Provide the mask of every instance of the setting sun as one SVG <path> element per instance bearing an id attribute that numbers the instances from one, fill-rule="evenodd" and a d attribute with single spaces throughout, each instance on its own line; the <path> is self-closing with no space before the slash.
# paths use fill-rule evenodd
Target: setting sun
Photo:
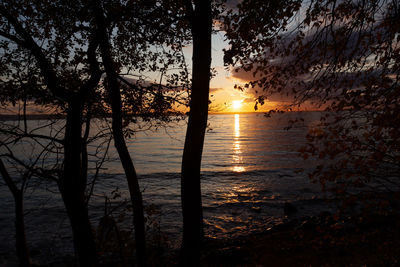
<path id="1" fill-rule="evenodd" d="M 236 100 L 232 101 L 232 108 L 235 109 L 240 109 L 242 106 L 242 101 L 244 100 Z"/>

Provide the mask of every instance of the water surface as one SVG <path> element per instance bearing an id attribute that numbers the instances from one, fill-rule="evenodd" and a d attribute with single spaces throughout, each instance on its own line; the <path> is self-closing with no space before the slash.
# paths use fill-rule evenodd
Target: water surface
<path id="1" fill-rule="evenodd" d="M 268 119 L 261 114 L 244 114 L 210 115 L 205 141 L 202 164 L 202 188 L 205 226 L 206 235 L 210 237 L 231 237 L 265 230 L 284 220 L 283 206 L 284 202 L 291 202 L 299 208 L 298 216 L 313 215 L 332 207 L 327 205 L 318 185 L 309 183 L 306 173 L 298 173 L 300 168 L 308 169 L 313 167 L 313 161 L 305 162 L 299 155 L 298 150 L 305 142 L 305 136 L 310 128 L 318 122 L 320 113 L 305 112 L 280 114 Z M 181 229 L 180 192 L 180 166 L 186 126 L 186 121 L 179 121 L 154 131 L 139 131 L 128 140 L 129 148 L 140 178 L 140 185 L 143 190 L 144 201 L 147 206 L 152 205 L 152 220 L 160 224 L 161 231 L 168 236 L 172 246 L 176 246 L 179 241 Z M 71 238 L 68 223 L 57 189 L 54 184 L 41 182 L 41 186 L 32 187 L 27 191 L 26 200 L 28 239 L 33 247 L 47 247 L 47 253 L 56 255 L 61 252 L 72 253 Z M 95 186 L 89 209 L 95 226 L 104 213 L 104 196 L 111 197 L 111 191 L 117 189 L 121 196 L 114 200 L 114 204 L 128 198 L 127 187 L 122 168 L 115 151 L 111 145 L 110 156 L 114 161 L 105 163 Z M 0 185 L 0 248 L 4 251 L 13 249 L 13 204 L 11 196 L 4 185 Z M 289 120 L 300 116 L 305 119 L 303 124 L 290 130 L 285 129 Z M 20 154 L 30 155 L 28 148 L 21 148 Z M 49 165 L 58 161 L 57 156 L 49 159 Z M 130 220 L 125 220 L 125 227 L 130 228 Z M 29 122 L 32 124 L 44 122 Z M 92 146 L 91 153 L 95 151 Z"/>

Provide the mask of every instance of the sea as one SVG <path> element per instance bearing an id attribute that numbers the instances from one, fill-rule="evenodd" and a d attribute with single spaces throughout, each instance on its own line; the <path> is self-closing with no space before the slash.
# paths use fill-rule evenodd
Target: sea
<path id="1" fill-rule="evenodd" d="M 312 171 L 316 163 L 313 159 L 304 160 L 298 150 L 306 144 L 306 136 L 311 128 L 318 126 L 322 112 L 290 112 L 267 117 L 262 113 L 234 114 L 220 114 L 210 115 L 205 140 L 202 162 L 201 185 L 205 233 L 208 238 L 232 238 L 253 233 L 262 232 L 288 220 L 305 216 L 313 216 L 325 211 L 334 212 L 336 204 L 326 192 L 322 192 L 320 185 L 309 180 L 308 173 Z M 180 198 L 180 168 L 187 121 L 185 119 L 178 121 L 172 121 L 163 125 L 140 121 L 128 126 L 131 130 L 127 143 L 137 171 L 145 205 L 148 228 L 163 235 L 171 248 L 178 248 L 182 232 L 182 220 Z M 41 259 L 42 264 L 55 257 L 74 255 L 69 222 L 55 183 L 33 178 L 28 184 L 25 194 L 25 214 L 28 243 L 35 255 Z M 121 164 L 111 141 L 106 155 L 108 137 L 104 136 L 89 146 L 89 183 L 95 178 L 92 195 L 89 202 L 89 211 L 94 229 L 98 226 L 101 219 L 105 214 L 113 216 L 120 228 L 131 229 L 131 212 L 129 208 L 127 185 Z M 0 187 L 0 263 L 15 254 L 14 209 L 12 195 L 1 180 Z M 27 157 L 38 156 L 31 149 L 36 150 L 30 145 L 25 145 L 15 149 L 16 154 Z M 50 133 L 45 120 L 29 121 L 29 127 L 40 127 L 39 131 Z M 92 137 L 108 129 L 100 122 L 93 121 Z M 298 209 L 294 215 L 284 214 L 284 203 L 290 203 Z M 60 164 L 60 155 L 46 157 L 47 164 Z M 300 118 L 300 122 L 290 128 L 290 122 Z M 58 132 L 53 124 L 52 134 Z"/>

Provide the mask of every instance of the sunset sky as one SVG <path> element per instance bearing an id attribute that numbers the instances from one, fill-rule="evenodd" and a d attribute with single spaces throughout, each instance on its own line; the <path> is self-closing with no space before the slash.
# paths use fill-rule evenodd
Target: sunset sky
<path id="1" fill-rule="evenodd" d="M 213 35 L 212 40 L 212 66 L 216 71 L 216 76 L 210 81 L 210 98 L 211 102 L 210 109 L 210 113 L 230 113 L 255 112 L 254 108 L 255 102 L 255 96 L 252 90 L 242 91 L 234 88 L 235 84 L 242 84 L 248 81 L 248 77 L 251 77 L 251 73 L 236 72 L 231 68 L 224 67 L 223 60 L 223 49 L 229 46 L 225 39 L 223 32 L 219 32 Z M 277 105 L 283 102 L 275 102 L 267 100 L 263 106 L 258 106 L 257 112 L 265 112 L 276 107 Z M 191 45 L 184 48 L 186 58 L 188 67 L 191 68 L 192 47 Z M 43 113 L 48 113 L 39 107 L 30 105 L 28 108 L 28 113 L 32 114 Z M 0 114 L 15 113 L 20 107 L 13 107 L 9 106 L 8 110 L 1 110 Z M 158 78 L 154 78 L 155 82 Z M 178 109 L 182 111 L 182 107 Z"/>
<path id="2" fill-rule="evenodd" d="M 221 31 L 213 35 L 212 40 L 212 67 L 216 72 L 216 76 L 211 79 L 210 86 L 210 98 L 211 102 L 210 109 L 210 113 L 230 113 L 255 112 L 255 97 L 254 89 L 249 89 L 242 91 L 234 88 L 235 84 L 239 85 L 249 81 L 252 77 L 252 73 L 243 71 L 235 72 L 232 67 L 226 68 L 223 63 L 223 49 L 229 47 L 229 43 L 223 39 L 225 39 L 224 32 Z M 276 101 L 276 97 L 270 101 L 268 98 L 262 106 L 258 105 L 258 109 L 257 112 L 265 112 L 284 104 L 283 99 Z M 30 114 L 47 113 L 49 112 L 40 107 L 33 105 L 29 105 L 26 111 Z M 188 67 L 191 70 L 192 47 L 191 44 L 183 49 L 184 51 Z M 0 114 L 5 114 L 18 112 L 21 107 L 17 106 L 13 107 L 12 106 L 4 107 L 0 112 Z M 159 79 L 158 74 L 152 73 L 149 78 L 156 82 Z M 186 111 L 187 109 L 180 106 L 177 110 Z"/>
<path id="3" fill-rule="evenodd" d="M 210 87 L 211 112 L 254 112 L 255 96 L 250 90 L 246 91 L 241 91 L 237 89 L 234 89 L 235 84 L 241 84 L 247 81 L 246 79 L 242 79 L 233 69 L 227 69 L 223 63 L 223 48 L 228 48 L 228 43 L 224 39 L 223 33 L 218 33 L 213 36 L 212 41 L 212 67 L 216 69 L 217 75 L 211 80 Z M 256 111 L 266 111 L 275 107 L 276 103 L 268 101 L 264 105 Z"/>
<path id="4" fill-rule="evenodd" d="M 223 32 L 219 32 L 213 35 L 212 42 L 212 67 L 217 71 L 217 75 L 210 81 L 210 87 L 211 113 L 230 113 L 251 112 L 255 112 L 254 108 L 255 102 L 255 96 L 250 90 L 246 91 L 241 91 L 237 89 L 234 89 L 235 84 L 242 84 L 249 80 L 244 78 L 252 74 L 245 75 L 236 73 L 233 69 L 224 67 L 223 60 L 223 49 L 229 46 L 225 39 Z M 264 112 L 277 107 L 275 106 L 281 102 L 275 102 L 267 101 L 264 105 L 258 107 L 258 112 Z M 185 50 L 187 60 L 191 59 L 192 46 L 187 46 Z M 189 65 L 192 63 L 188 61 Z"/>

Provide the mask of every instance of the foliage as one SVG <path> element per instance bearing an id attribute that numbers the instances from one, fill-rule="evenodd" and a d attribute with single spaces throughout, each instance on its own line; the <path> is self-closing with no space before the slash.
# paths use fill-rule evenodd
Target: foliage
<path id="1" fill-rule="evenodd" d="M 104 214 L 99 221 L 96 230 L 96 236 L 102 262 L 116 266 L 125 266 L 129 263 L 133 263 L 131 252 L 135 246 L 133 235 L 134 229 L 128 227 L 129 213 L 131 213 L 132 207 L 129 200 L 121 198 L 121 194 L 119 188 L 115 188 L 109 195 L 104 195 Z M 165 252 L 169 250 L 169 245 L 167 237 L 162 231 L 160 225 L 160 219 L 161 211 L 155 205 L 151 204 L 144 207 L 146 224 L 147 242 L 149 257 L 148 262 L 151 266 L 161 264 L 162 260 L 166 257 Z"/>
<path id="2" fill-rule="evenodd" d="M 189 43 L 189 37 L 186 24 L 180 2 L 161 0 L 150 3 L 147 1 L 125 2 L 103 2 L 103 4 L 114 64 L 119 79 L 126 123 L 135 122 L 137 116 L 141 116 L 144 120 L 149 121 L 155 118 L 168 121 L 172 118 L 168 115 L 179 115 L 173 108 L 176 104 L 187 105 L 187 88 L 190 83 L 183 51 L 183 47 Z M 108 95 L 105 99 L 105 104 L 109 106 Z"/>
<path id="3" fill-rule="evenodd" d="M 233 20 L 227 20 L 227 34 L 231 47 L 227 50 L 224 62 L 253 73 L 254 78 L 243 87 L 261 91 L 259 103 L 277 93 L 286 96 L 292 103 L 284 108 L 305 107 L 330 111 L 322 116 L 319 129 L 311 129 L 308 137 L 308 146 L 302 149 L 304 157 L 314 156 L 319 159 L 320 164 L 311 175 L 311 179 L 317 179 L 324 185 L 329 182 L 334 182 L 339 193 L 359 192 L 361 186 L 366 190 L 398 191 L 400 184 L 399 176 L 400 142 L 399 91 L 400 65 L 399 2 L 394 0 L 370 1 L 358 1 L 315 0 L 306 2 L 295 1 L 275 7 L 268 4 L 263 5 L 263 15 L 267 22 L 255 20 L 252 11 L 256 6 L 263 4 L 256 1 L 244 1 L 238 8 Z M 277 18 L 282 23 L 275 23 Z"/>
<path id="4" fill-rule="evenodd" d="M 0 102 L 5 106 L 24 106 L 17 113 L 21 121 L 2 124 L 1 157 L 6 157 L 18 167 L 27 168 L 37 176 L 56 180 L 69 213 L 74 234 L 75 245 L 83 249 L 77 252 L 82 259 L 81 266 L 95 264 L 94 244 L 91 240 L 90 222 L 87 217 L 87 202 L 93 191 L 94 182 L 86 192 L 89 157 L 93 156 L 97 162 L 93 181 L 97 179 L 99 171 L 106 158 L 106 153 L 100 148 L 88 152 L 88 144 L 95 141 L 103 147 L 109 147 L 109 124 L 92 134 L 91 123 L 94 117 L 102 118 L 107 123 L 107 118 L 111 112 L 111 97 L 106 87 L 110 78 L 104 75 L 106 62 L 101 62 L 100 43 L 106 40 L 111 44 L 112 68 L 117 73 L 124 105 L 121 111 L 125 127 L 139 116 L 150 122 L 155 118 L 164 121 L 170 120 L 173 106 L 177 101 L 186 104 L 187 93 L 183 89 L 190 83 L 183 55 L 183 47 L 187 42 L 186 23 L 183 17 L 179 2 L 169 1 L 98 1 L 104 11 L 105 27 L 99 29 L 94 14 L 92 1 L 39 1 L 11 0 L 0 3 L 0 66 Z M 27 103 L 47 108 L 60 115 L 64 119 L 38 128 L 32 127 L 27 121 Z M 28 143 L 33 145 L 25 155 L 13 154 L 18 146 L 28 150 Z M 90 246 L 78 241 L 79 235 L 84 235 Z M 106 39 L 100 37 L 104 30 L 106 34 Z M 36 166 L 24 162 L 39 162 Z M 85 224 L 86 229 L 76 227 Z M 39 151 L 35 151 L 35 146 L 39 146 Z M 10 163 L 8 167 L 15 166 Z"/>
<path id="5" fill-rule="evenodd" d="M 0 55 L 1 67 L 0 100 L 6 112 L 14 114 L 21 119 L 20 123 L 4 122 L 0 129 L 4 135 L 3 145 L 24 139 L 35 138 L 34 142 L 47 141 L 54 147 L 48 148 L 47 153 L 62 154 L 63 127 L 62 120 L 50 123 L 43 128 L 50 128 L 58 124 L 48 135 L 39 135 L 37 129 L 28 127 L 25 116 L 29 116 L 29 106 L 37 107 L 44 112 L 65 115 L 70 95 L 83 95 L 85 121 L 89 122 L 94 117 L 106 117 L 110 112 L 108 96 L 104 89 L 102 80 L 94 84 L 94 90 L 84 92 L 91 82 L 97 82 L 93 78 L 95 72 L 104 73 L 97 52 L 97 33 L 93 25 L 88 3 L 77 1 L 6 1 L 1 4 L 0 31 Z M 138 115 L 148 122 L 155 118 L 163 120 L 171 120 L 172 105 L 177 101 L 185 104 L 186 96 L 182 92 L 189 82 L 182 51 L 183 46 L 188 43 L 185 28 L 186 23 L 175 1 L 156 1 L 150 4 L 146 1 L 129 2 L 103 1 L 111 35 L 116 67 L 119 71 L 124 103 L 123 107 L 127 125 L 131 121 L 136 121 Z M 159 75 L 159 80 L 155 83 L 142 73 L 146 71 Z M 50 81 L 45 69 L 52 73 L 54 81 Z M 176 68 L 182 71 L 177 73 L 170 70 Z M 55 165 L 60 167 L 62 163 L 57 160 Z M 105 132 L 100 131 L 100 136 L 104 137 Z M 39 161 L 46 162 L 39 157 Z"/>
<path id="6" fill-rule="evenodd" d="M 89 81 L 98 64 L 99 58 L 96 49 L 98 37 L 91 17 L 89 3 L 78 1 L 19 1 L 7 1 L 2 4 L 3 11 L 0 20 L 0 50 L 1 100 L 2 105 L 10 103 L 14 105 L 20 100 L 34 101 L 38 105 L 50 104 L 59 108 L 61 112 L 65 109 L 65 98 L 53 93 L 57 91 L 78 92 Z M 185 104 L 186 95 L 181 92 L 188 86 L 189 80 L 182 49 L 188 42 L 188 35 L 185 30 L 186 24 L 178 4 L 173 1 L 156 1 L 150 4 L 146 1 L 127 2 L 111 1 L 103 1 L 115 60 L 115 67 L 118 71 L 121 82 L 125 85 L 122 91 L 127 115 L 159 117 L 166 111 L 170 112 L 173 104 L 177 101 Z M 107 98 L 101 82 L 88 98 L 87 111 L 98 116 L 109 112 Z M 35 47 L 54 72 L 54 78 L 58 79 L 61 89 L 46 86 L 47 77 L 40 68 L 42 64 L 32 50 L 30 40 L 39 46 Z M 5 14 L 6 12 L 15 19 L 25 31 L 28 40 L 18 32 Z"/>

